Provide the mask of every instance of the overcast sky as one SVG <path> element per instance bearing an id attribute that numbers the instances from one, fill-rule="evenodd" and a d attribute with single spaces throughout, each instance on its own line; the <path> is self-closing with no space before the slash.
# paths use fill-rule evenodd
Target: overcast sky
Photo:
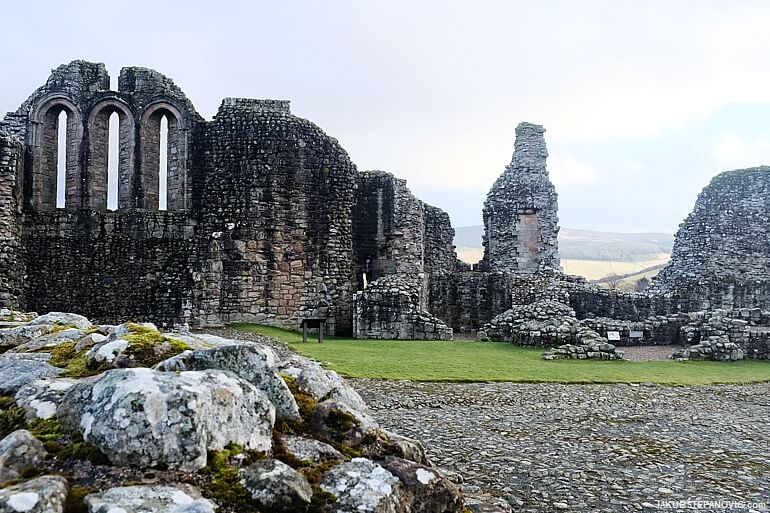
<path id="1" fill-rule="evenodd" d="M 561 226 L 601 230 L 674 232 L 711 176 L 725 170 L 770 163 L 770 2 L 756 1 L 473 1 L 370 0 L 260 1 L 43 1 L 5 2 L 0 13 L 1 31 L 0 111 L 12 111 L 47 78 L 50 68 L 77 58 L 105 62 L 115 83 L 121 66 L 136 65 L 154 68 L 177 81 L 206 119 L 212 117 L 225 96 L 291 99 L 293 113 L 312 120 L 341 142 L 360 169 L 383 169 L 407 179 L 412 190 L 423 199 L 448 211 L 455 226 L 480 224 L 482 203 L 490 186 L 511 158 L 515 125 L 524 120 L 544 125 L 550 155 L 548 167 L 559 194 Z"/>

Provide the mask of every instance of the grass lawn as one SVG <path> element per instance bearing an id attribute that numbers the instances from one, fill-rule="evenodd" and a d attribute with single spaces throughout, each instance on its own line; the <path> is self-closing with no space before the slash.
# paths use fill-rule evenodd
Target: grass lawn
<path id="1" fill-rule="evenodd" d="M 233 324 L 232 328 L 273 337 L 288 343 L 297 352 L 320 361 L 343 376 L 424 381 L 501 381 L 524 382 L 605 383 L 627 383 L 650 382 L 673 385 L 725 383 L 742 383 L 770 381 L 770 362 L 753 360 L 734 362 L 691 362 L 657 361 L 646 362 L 569 360 L 547 361 L 541 358 L 542 349 L 523 348 L 506 343 L 460 341 L 455 342 L 428 341 L 359 340 L 327 337 L 322 345 L 310 335 L 307 343 L 303 343 L 301 333 L 253 324 Z"/>

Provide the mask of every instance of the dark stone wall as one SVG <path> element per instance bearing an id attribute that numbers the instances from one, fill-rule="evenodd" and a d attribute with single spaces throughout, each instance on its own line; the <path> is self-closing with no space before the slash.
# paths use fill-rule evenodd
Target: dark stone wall
<path id="1" fill-rule="evenodd" d="M 77 310 L 100 322 L 116 322 L 122 319 L 151 320 L 162 325 L 191 321 L 192 277 L 197 264 L 193 237 L 194 225 L 183 215 L 159 212 L 127 212 L 101 213 L 82 210 L 27 214 L 24 219 L 22 240 L 27 253 L 35 257 L 27 259 L 27 309 L 41 312 Z"/>
<path id="2" fill-rule="evenodd" d="M 482 326 L 490 321 L 494 316 L 511 308 L 513 282 L 511 273 L 496 273 L 473 271 L 458 271 L 430 281 L 429 308 L 432 313 L 445 322 L 457 333 L 474 333 Z"/>
<path id="3" fill-rule="evenodd" d="M 227 99 L 207 128 L 198 238 L 203 270 L 197 288 L 199 320 L 203 323 L 256 321 L 296 328 L 302 316 L 328 315 L 331 319 L 330 331 L 348 335 L 352 331 L 353 256 L 352 217 L 356 169 L 341 146 L 312 123 L 290 115 L 287 102 Z"/>
<path id="4" fill-rule="evenodd" d="M 21 179 L 23 167 L 23 146 L 17 138 L 0 133 L 0 303 L 17 309 L 23 302 L 24 274 L 25 276 L 23 249 L 20 238 L 20 229 L 17 223 L 17 218 L 20 214 L 21 192 Z"/>
<path id="5" fill-rule="evenodd" d="M 770 239 L 768 235 L 768 220 L 770 216 L 770 166 L 724 172 L 716 176 L 700 194 L 692 211 L 681 225 L 676 236 L 670 262 L 654 279 L 650 289 L 654 293 L 672 296 L 686 302 L 698 303 L 700 308 L 770 308 Z"/>

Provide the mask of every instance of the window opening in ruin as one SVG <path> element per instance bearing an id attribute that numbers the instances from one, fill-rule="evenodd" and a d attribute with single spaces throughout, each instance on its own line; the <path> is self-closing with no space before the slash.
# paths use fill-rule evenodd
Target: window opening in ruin
<path id="1" fill-rule="evenodd" d="M 57 167 L 56 190 L 56 208 L 64 208 L 66 205 L 66 190 L 67 138 L 67 134 L 68 116 L 65 110 L 62 110 L 58 116 L 57 127 Z"/>
<path id="2" fill-rule="evenodd" d="M 120 141 L 120 120 L 118 112 L 113 112 L 110 116 L 109 120 L 108 137 L 109 144 L 108 149 L 107 195 L 107 210 L 117 210 L 118 206 L 119 161 L 120 157 L 120 151 L 119 147 Z"/>
<path id="3" fill-rule="evenodd" d="M 159 188 L 158 192 L 159 210 L 167 210 L 168 184 L 168 135 L 169 133 L 167 116 L 164 114 L 161 119 L 160 125 L 159 171 Z"/>

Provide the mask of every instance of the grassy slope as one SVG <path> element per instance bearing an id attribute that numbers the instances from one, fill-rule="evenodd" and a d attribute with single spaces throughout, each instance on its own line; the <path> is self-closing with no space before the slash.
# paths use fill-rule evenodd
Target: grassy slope
<path id="1" fill-rule="evenodd" d="M 561 263 L 564 270 L 567 274 L 583 276 L 590 280 L 599 279 L 612 274 L 624 275 L 637 272 L 649 267 L 661 264 L 665 264 L 671 257 L 667 254 L 660 254 L 655 257 L 635 262 L 606 261 L 596 260 L 562 260 Z"/>
<path id="2" fill-rule="evenodd" d="M 648 362 L 568 360 L 546 361 L 541 358 L 542 350 L 518 347 L 505 343 L 359 340 L 331 338 L 320 344 L 315 340 L 303 344 L 301 334 L 275 328 L 246 324 L 239 324 L 232 327 L 277 338 L 289 344 L 294 350 L 323 362 L 344 376 L 423 381 L 502 381 L 525 382 L 612 383 L 651 382 L 676 385 L 770 381 L 770 361 L 720 362 L 684 362 L 666 361 Z"/>

